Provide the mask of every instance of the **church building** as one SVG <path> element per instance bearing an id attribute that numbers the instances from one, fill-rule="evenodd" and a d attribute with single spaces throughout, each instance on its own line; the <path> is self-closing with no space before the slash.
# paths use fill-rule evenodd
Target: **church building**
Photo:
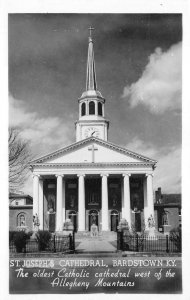
<path id="1" fill-rule="evenodd" d="M 37 217 L 39 221 L 39 229 L 43 230 L 56 231 L 62 231 L 64 222 L 67 218 L 71 219 L 74 225 L 75 231 L 89 231 L 92 224 L 96 224 L 99 231 L 116 231 L 119 222 L 122 218 L 126 219 L 130 227 L 134 226 L 137 231 L 142 231 L 144 224 L 148 230 L 148 219 L 154 216 L 153 183 L 153 173 L 156 165 L 156 161 L 115 144 L 108 140 L 109 121 L 105 117 L 106 114 L 105 99 L 97 88 L 93 41 L 90 33 L 88 41 L 88 49 L 86 83 L 86 89 L 78 100 L 79 116 L 75 124 L 76 142 L 32 161 L 30 164 L 33 177 L 33 215 Z"/>

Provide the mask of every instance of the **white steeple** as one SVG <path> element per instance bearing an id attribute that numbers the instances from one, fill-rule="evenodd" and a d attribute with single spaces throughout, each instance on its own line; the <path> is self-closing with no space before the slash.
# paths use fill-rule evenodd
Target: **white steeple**
<path id="1" fill-rule="evenodd" d="M 76 142 L 86 138 L 90 136 L 94 136 L 102 139 L 107 140 L 108 136 L 108 132 L 109 122 L 105 118 L 105 112 L 104 110 L 105 100 L 97 89 L 97 85 L 95 65 L 94 54 L 93 42 L 91 32 L 95 28 L 89 27 L 90 35 L 88 39 L 88 52 L 87 61 L 86 84 L 86 89 L 78 100 L 79 104 L 79 119 L 76 123 Z"/>

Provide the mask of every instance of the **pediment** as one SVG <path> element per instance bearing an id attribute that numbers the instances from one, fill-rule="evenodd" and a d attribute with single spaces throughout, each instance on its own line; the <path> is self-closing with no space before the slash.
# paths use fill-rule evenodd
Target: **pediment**
<path id="1" fill-rule="evenodd" d="M 156 163 L 156 161 L 148 158 L 124 148 L 118 146 L 100 139 L 92 137 L 75 143 L 51 153 L 31 162 L 31 165 L 36 164 L 66 164 L 73 163 L 71 164 L 80 163 L 138 163 L 146 162 L 154 164 Z"/>

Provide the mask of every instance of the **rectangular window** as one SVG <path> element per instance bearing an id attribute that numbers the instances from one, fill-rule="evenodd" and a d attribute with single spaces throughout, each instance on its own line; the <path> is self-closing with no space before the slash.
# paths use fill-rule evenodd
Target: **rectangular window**
<path id="1" fill-rule="evenodd" d="M 77 184 L 73 183 L 69 183 L 68 186 L 69 189 L 76 188 L 77 188 Z"/>
<path id="2" fill-rule="evenodd" d="M 56 188 L 56 185 L 54 184 L 48 184 L 48 189 Z"/>
<path id="3" fill-rule="evenodd" d="M 119 186 L 119 184 L 116 184 L 112 183 L 108 186 L 111 188 L 118 188 Z"/>

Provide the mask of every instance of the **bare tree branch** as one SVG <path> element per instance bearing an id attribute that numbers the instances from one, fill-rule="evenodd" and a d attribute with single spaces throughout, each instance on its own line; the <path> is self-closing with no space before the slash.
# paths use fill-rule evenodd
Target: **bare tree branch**
<path id="1" fill-rule="evenodd" d="M 12 191 L 16 189 L 20 189 L 23 185 L 28 176 L 29 170 L 29 162 L 32 158 L 31 152 L 30 149 L 29 142 L 24 140 L 20 137 L 20 131 L 16 128 L 10 127 L 9 130 L 9 137 L 8 141 L 9 145 L 9 187 L 10 191 Z"/>

